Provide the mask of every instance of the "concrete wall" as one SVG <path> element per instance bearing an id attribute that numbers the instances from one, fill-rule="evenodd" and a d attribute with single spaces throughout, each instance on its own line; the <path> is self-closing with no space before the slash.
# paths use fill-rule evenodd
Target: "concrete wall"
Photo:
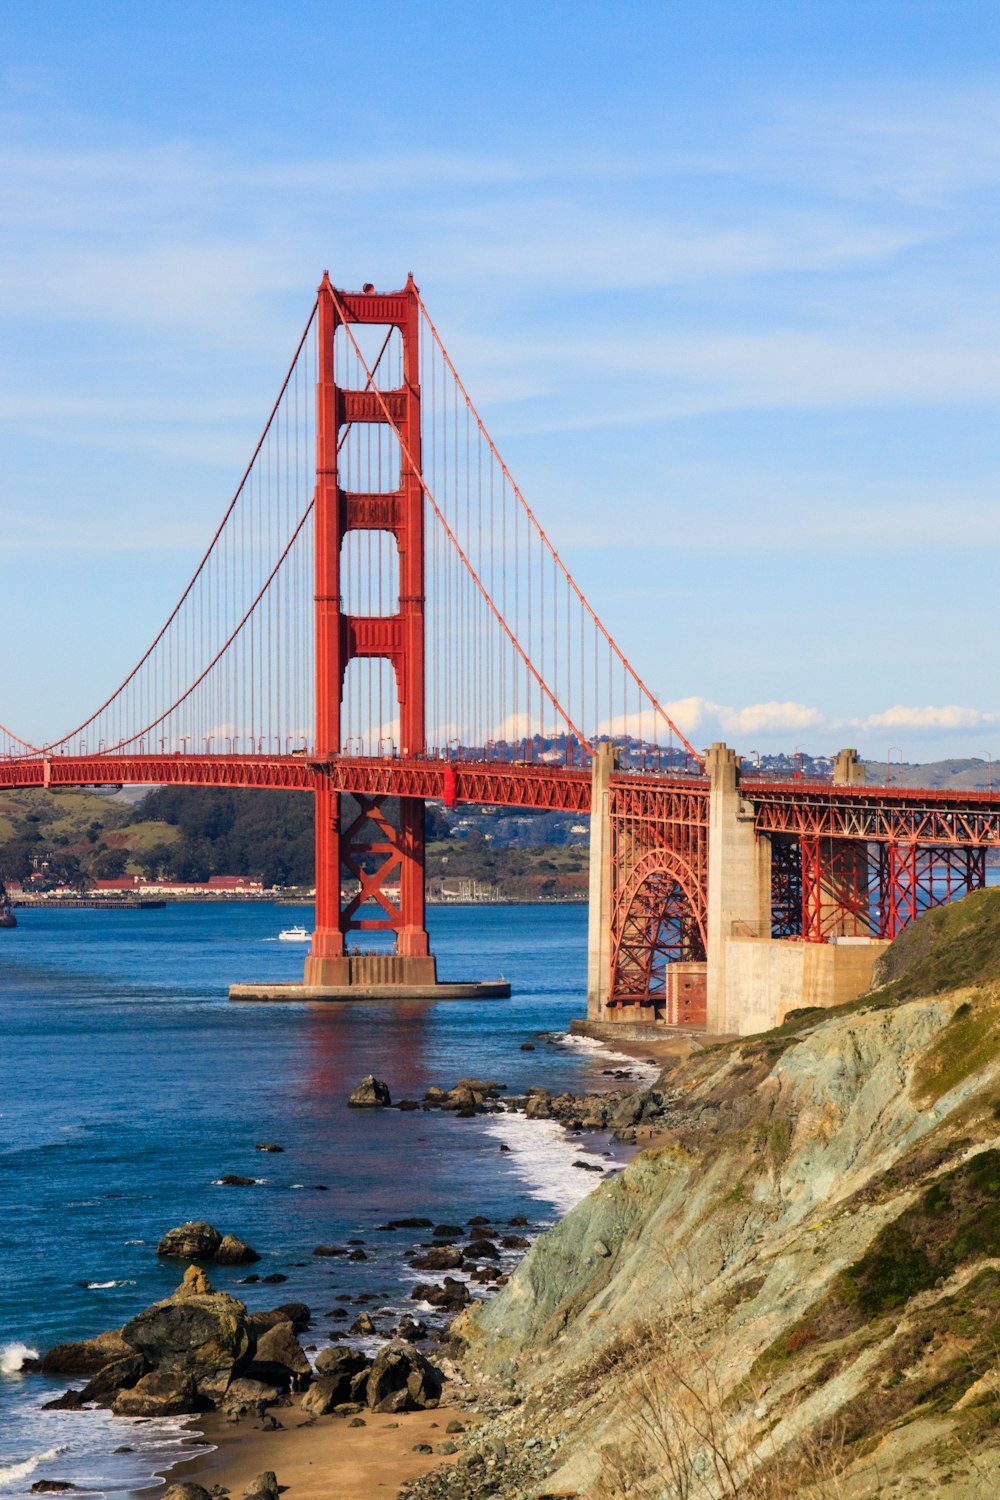
<path id="1" fill-rule="evenodd" d="M 706 755 L 706 771 L 710 779 L 707 939 L 707 1032 L 718 1035 L 736 1030 L 730 1011 L 730 995 L 727 968 L 728 940 L 735 935 L 768 935 L 771 929 L 771 860 L 769 839 L 756 837 L 753 804 L 741 795 L 739 784 L 740 761 L 733 750 L 721 743 L 714 743 Z"/>
<path id="2" fill-rule="evenodd" d="M 787 1011 L 808 1006 L 832 1007 L 851 1000 L 868 991 L 875 961 L 889 945 L 888 941 L 872 940 L 841 941 L 823 944 L 730 936 L 726 943 L 727 1017 L 729 1032 L 745 1035 L 766 1030 L 781 1023 Z"/>

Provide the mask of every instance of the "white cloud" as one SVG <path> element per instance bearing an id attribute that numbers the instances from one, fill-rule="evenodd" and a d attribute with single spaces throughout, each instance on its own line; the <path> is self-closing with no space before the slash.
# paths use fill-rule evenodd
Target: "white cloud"
<path id="1" fill-rule="evenodd" d="M 1000 723 L 1000 715 L 958 705 L 914 707 L 897 705 L 880 713 L 873 714 L 858 722 L 860 727 L 867 729 L 879 729 L 925 731 L 946 731 L 957 730 L 974 731 L 987 730 Z"/>

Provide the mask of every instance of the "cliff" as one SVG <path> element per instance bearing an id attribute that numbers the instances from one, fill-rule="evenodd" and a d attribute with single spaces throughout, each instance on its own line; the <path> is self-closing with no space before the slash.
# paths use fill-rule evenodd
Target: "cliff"
<path id="1" fill-rule="evenodd" d="M 920 1492 L 966 1500 L 1000 1489 L 1000 899 L 999 892 L 984 892 L 920 919 L 884 957 L 877 991 L 835 1012 L 799 1012 L 772 1033 L 700 1052 L 663 1073 L 669 1131 L 535 1243 L 507 1287 L 465 1322 L 469 1367 L 485 1381 L 494 1416 L 478 1439 L 489 1472 L 466 1467 L 469 1488 L 444 1493 L 654 1497 L 907 1496 Z"/>

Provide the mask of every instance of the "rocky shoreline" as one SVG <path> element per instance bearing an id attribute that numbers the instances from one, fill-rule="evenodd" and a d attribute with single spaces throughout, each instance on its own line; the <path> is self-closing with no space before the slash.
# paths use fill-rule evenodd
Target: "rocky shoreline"
<path id="1" fill-rule="evenodd" d="M 239 1298 L 213 1288 L 207 1276 L 212 1266 L 251 1266 L 261 1258 L 249 1243 L 202 1220 L 168 1229 L 156 1247 L 159 1257 L 190 1262 L 178 1289 L 119 1328 L 56 1347 L 24 1365 L 25 1370 L 84 1379 L 44 1405 L 51 1411 L 101 1407 L 123 1417 L 208 1417 L 238 1427 L 281 1430 L 290 1416 L 310 1424 L 327 1415 L 363 1423 L 362 1413 L 396 1414 L 437 1408 L 446 1378 L 461 1391 L 462 1379 L 454 1359 L 457 1347 L 447 1321 L 432 1322 L 423 1309 L 451 1320 L 504 1285 L 531 1242 L 529 1221 L 522 1214 L 498 1224 L 482 1213 L 462 1225 L 414 1215 L 375 1226 L 379 1232 L 423 1232 L 402 1255 L 409 1269 L 429 1276 L 416 1282 L 410 1294 L 417 1307 L 388 1328 L 363 1307 L 350 1323 L 349 1300 L 361 1304 L 375 1297 L 339 1298 L 324 1316 L 336 1325 L 317 1335 L 313 1310 L 298 1301 L 251 1313 Z M 369 1075 L 350 1095 L 352 1108 L 451 1113 L 458 1118 L 517 1113 L 530 1120 L 559 1122 L 573 1136 L 603 1130 L 623 1139 L 663 1113 L 663 1097 L 656 1091 L 615 1087 L 606 1093 L 575 1095 L 536 1087 L 514 1097 L 500 1081 L 466 1077 L 447 1087 L 430 1087 L 421 1100 L 404 1099 L 393 1105 L 388 1085 Z M 367 1258 L 361 1243 L 315 1245 L 315 1257 Z M 72 1490 L 67 1480 L 37 1480 L 36 1493 Z M 593 1157 L 573 1165 L 603 1176 L 609 1169 Z M 345 1341 L 386 1340 L 372 1356 Z M 247 1273 L 244 1285 L 285 1280 L 284 1276 Z M 231 1174 L 219 1181 L 226 1186 L 252 1186 L 255 1179 Z M 631 1069 L 608 1068 L 608 1080 L 626 1085 Z M 280 1153 L 281 1145 L 272 1141 L 256 1149 Z M 449 1436 L 441 1456 L 459 1450 Z M 191 1500 L 197 1486 L 188 1486 L 183 1500 Z"/>

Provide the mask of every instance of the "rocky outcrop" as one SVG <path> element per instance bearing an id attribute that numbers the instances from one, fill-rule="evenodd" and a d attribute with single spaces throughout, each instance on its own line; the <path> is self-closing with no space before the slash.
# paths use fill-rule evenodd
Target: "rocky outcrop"
<path id="1" fill-rule="evenodd" d="M 243 1303 L 223 1292 L 190 1293 L 182 1286 L 173 1296 L 150 1307 L 126 1324 L 121 1331 L 124 1341 L 147 1360 L 157 1373 L 195 1382 L 200 1393 L 211 1401 L 223 1396 L 231 1380 L 250 1366 L 257 1342 Z"/>
<path id="2" fill-rule="evenodd" d="M 205 1221 L 190 1221 L 167 1231 L 157 1245 L 157 1255 L 191 1259 L 211 1260 L 222 1241 L 223 1236 L 215 1227 Z"/>
<path id="3" fill-rule="evenodd" d="M 665 1126 L 660 1143 L 603 1184 L 533 1246 L 500 1294 L 460 1319 L 456 1330 L 469 1340 L 468 1368 L 492 1390 L 493 1418 L 476 1433 L 468 1495 L 540 1491 L 659 1497 L 672 1463 L 683 1486 L 712 1464 L 758 1475 L 753 1493 L 832 1494 L 863 1500 L 876 1491 L 973 1500 L 977 1477 L 1000 1467 L 1000 1437 L 982 1414 L 1000 1378 L 1000 984 L 983 976 L 992 941 L 958 904 L 933 929 L 963 929 L 943 959 L 911 928 L 910 950 L 923 982 L 953 965 L 974 966 L 976 986 L 914 997 L 907 962 L 886 964 L 887 987 L 840 1010 L 794 1015 L 777 1031 L 699 1052 L 667 1069 L 654 1089 L 631 1095 L 620 1114 Z M 448 1480 L 439 1473 L 404 1488 L 403 1495 L 445 1496 Z M 698 1392 L 710 1392 L 711 1443 L 693 1404 Z M 1000 892 L 979 903 L 1000 932 Z"/>
<path id="4" fill-rule="evenodd" d="M 47 1375 L 83 1375 L 92 1376 L 114 1362 L 131 1357 L 135 1351 L 123 1338 L 120 1330 L 110 1330 L 93 1338 L 57 1345 L 43 1355 L 39 1361 L 25 1360 L 23 1369 L 37 1369 Z"/>
<path id="5" fill-rule="evenodd" d="M 143 1354 L 134 1354 L 112 1362 L 96 1373 L 79 1393 L 81 1404 L 93 1403 L 103 1406 L 111 1406 L 120 1390 L 133 1388 L 149 1369 L 149 1363 Z"/>
<path id="6" fill-rule="evenodd" d="M 311 1368 L 307 1357 L 295 1335 L 292 1323 L 286 1320 L 275 1324 L 258 1337 L 252 1363 L 248 1367 L 248 1374 L 253 1378 L 276 1385 L 280 1388 L 287 1389 L 293 1377 L 308 1377 L 311 1373 Z"/>
<path id="7" fill-rule="evenodd" d="M 383 1347 L 376 1356 L 367 1378 L 365 1393 L 368 1406 L 375 1412 L 399 1412 L 437 1406 L 443 1386 L 443 1374 L 421 1353 L 411 1345 L 403 1342 L 393 1342 Z"/>
<path id="8" fill-rule="evenodd" d="M 167 1231 L 157 1246 L 157 1256 L 207 1261 L 228 1265 L 248 1264 L 257 1261 L 261 1258 L 253 1248 L 233 1234 L 223 1234 L 207 1221 L 191 1221 Z"/>
<path id="9" fill-rule="evenodd" d="M 275 1386 L 259 1380 L 242 1377 L 238 1377 L 230 1382 L 221 1403 L 221 1410 L 228 1416 L 240 1417 L 247 1414 L 256 1414 L 262 1402 L 270 1405 L 279 1399 L 279 1391 Z"/>
<path id="10" fill-rule="evenodd" d="M 350 1095 L 348 1101 L 348 1106 L 354 1108 L 390 1107 L 392 1101 L 389 1087 L 382 1081 L 377 1079 L 372 1075 L 367 1075 L 355 1088 Z"/>
<path id="11" fill-rule="evenodd" d="M 248 1244 L 236 1236 L 228 1233 L 222 1237 L 219 1245 L 212 1258 L 215 1263 L 221 1265 L 240 1265 L 253 1263 L 260 1260 L 259 1254 Z"/>
<path id="12" fill-rule="evenodd" d="M 204 1404 L 199 1398 L 198 1390 L 192 1376 L 177 1370 L 166 1369 L 150 1371 L 132 1387 L 119 1393 L 112 1406 L 113 1414 L 132 1417 L 166 1417 L 189 1414 L 198 1411 Z"/>

